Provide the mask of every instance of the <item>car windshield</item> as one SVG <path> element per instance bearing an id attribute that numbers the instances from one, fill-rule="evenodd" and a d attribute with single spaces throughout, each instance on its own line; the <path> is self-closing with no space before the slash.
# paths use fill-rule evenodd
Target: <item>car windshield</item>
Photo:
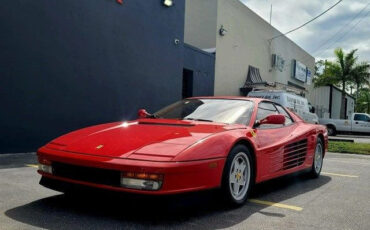
<path id="1" fill-rule="evenodd" d="M 202 121 L 217 122 L 231 124 L 245 124 L 245 125 L 249 122 L 253 109 L 253 102 L 245 100 L 227 99 L 186 99 L 168 106 L 160 110 L 154 114 L 155 117 L 167 119 L 194 120 Z"/>

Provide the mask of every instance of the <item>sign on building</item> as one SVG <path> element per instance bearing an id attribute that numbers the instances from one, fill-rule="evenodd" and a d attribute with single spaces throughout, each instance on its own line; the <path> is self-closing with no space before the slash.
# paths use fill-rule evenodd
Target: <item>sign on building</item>
<path id="1" fill-rule="evenodd" d="M 307 71 L 307 67 L 302 63 L 296 60 L 293 60 L 293 77 L 298 80 L 304 82 L 306 82 Z"/>
<path id="2" fill-rule="evenodd" d="M 306 81 L 307 85 L 311 85 L 312 83 L 311 71 L 307 68 L 307 80 Z"/>

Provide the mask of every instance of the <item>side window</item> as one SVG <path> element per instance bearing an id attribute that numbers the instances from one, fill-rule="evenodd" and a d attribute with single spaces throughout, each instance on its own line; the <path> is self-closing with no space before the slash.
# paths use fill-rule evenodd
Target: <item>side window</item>
<path id="1" fill-rule="evenodd" d="M 257 116 L 256 118 L 257 120 L 261 120 L 268 116 L 269 115 L 274 114 L 278 114 L 278 112 L 276 108 L 272 103 L 266 102 L 260 102 L 258 106 Z M 264 129 L 269 128 L 277 128 L 282 127 L 282 125 L 268 124 L 263 124 L 265 125 L 260 125 L 259 127 Z"/>
<path id="2" fill-rule="evenodd" d="M 354 119 L 354 120 L 361 121 L 368 121 L 369 119 L 366 115 L 360 114 L 355 114 Z"/>
<path id="3" fill-rule="evenodd" d="M 287 112 L 283 107 L 279 105 L 275 105 L 279 112 L 281 114 L 285 116 L 285 125 L 291 125 L 289 124 L 293 123 L 293 121 L 289 114 Z"/>

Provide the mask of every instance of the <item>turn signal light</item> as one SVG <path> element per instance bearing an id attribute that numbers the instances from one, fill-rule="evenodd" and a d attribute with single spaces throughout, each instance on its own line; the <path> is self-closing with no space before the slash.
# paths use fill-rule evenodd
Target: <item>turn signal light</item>
<path id="1" fill-rule="evenodd" d="M 163 180 L 163 175 L 159 174 L 149 173 L 142 172 L 138 173 L 130 172 L 123 172 L 122 175 L 122 177 L 133 178 L 142 179 L 159 180 Z"/>
<path id="2" fill-rule="evenodd" d="M 140 172 L 141 173 L 129 172 L 122 172 L 121 177 L 121 186 L 123 187 L 135 189 L 146 190 L 158 190 L 161 188 L 163 180 L 163 175 L 159 174 Z"/>
<path id="3" fill-rule="evenodd" d="M 50 165 L 53 163 L 51 161 L 41 157 L 39 157 L 38 160 L 40 164 L 46 165 Z"/>

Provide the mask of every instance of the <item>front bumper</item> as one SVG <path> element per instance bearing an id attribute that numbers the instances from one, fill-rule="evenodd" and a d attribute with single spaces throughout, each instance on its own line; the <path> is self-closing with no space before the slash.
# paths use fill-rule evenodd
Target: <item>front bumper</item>
<path id="1" fill-rule="evenodd" d="M 63 191 L 63 186 L 67 186 L 67 184 L 73 184 L 104 189 L 115 191 L 120 191 L 133 193 L 150 194 L 173 194 L 214 188 L 221 186 L 222 173 L 226 158 L 219 158 L 195 161 L 181 162 L 158 162 L 135 160 L 116 158 L 69 152 L 42 147 L 37 153 L 39 158 L 46 159 L 52 162 L 57 162 L 74 165 L 95 168 L 114 170 L 120 171 L 155 173 L 164 175 L 163 183 L 161 189 L 155 191 L 139 190 L 88 182 L 89 181 L 76 180 L 62 177 L 40 171 L 38 171 L 44 178 L 48 178 L 48 184 L 42 183 L 42 179 L 39 183 L 54 190 Z M 51 184 L 54 186 L 46 186 Z"/>

